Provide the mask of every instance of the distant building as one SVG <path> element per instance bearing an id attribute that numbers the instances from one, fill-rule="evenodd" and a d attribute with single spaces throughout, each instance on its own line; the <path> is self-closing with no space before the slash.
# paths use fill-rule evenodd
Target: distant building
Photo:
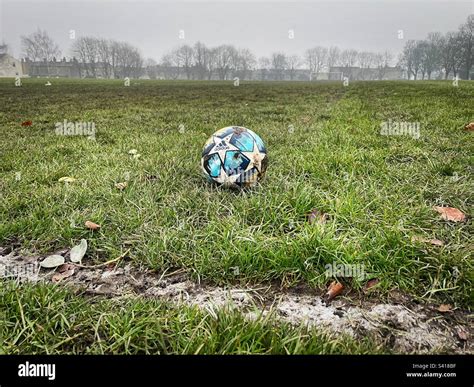
<path id="1" fill-rule="evenodd" d="M 32 61 L 27 58 L 22 60 L 23 71 L 31 77 L 56 77 L 77 78 L 81 78 L 81 71 L 79 63 L 74 58 L 68 61 L 64 58 L 58 62 L 55 58 L 51 61 L 42 60 L 44 61 Z"/>
<path id="2" fill-rule="evenodd" d="M 389 67 L 389 66 L 381 68 L 368 68 L 352 67 L 336 66 L 330 68 L 330 80 L 341 80 L 341 75 L 342 73 L 342 78 L 346 77 L 350 80 L 397 80 L 404 79 L 403 70 L 399 67 Z"/>
<path id="3" fill-rule="evenodd" d="M 21 62 L 13 57 L 7 53 L 0 53 L 0 77 L 21 77 L 24 75 Z"/>
<path id="4" fill-rule="evenodd" d="M 87 63 L 81 63 L 75 58 L 68 60 L 65 58 L 59 61 L 54 58 L 50 61 L 34 61 L 26 58 L 21 61 L 24 74 L 27 74 L 31 77 L 54 77 L 77 78 L 95 78 L 99 79 L 122 78 L 126 76 L 133 78 L 137 78 L 142 75 L 143 69 L 134 69 L 117 66 L 114 69 L 110 64 L 101 62 Z"/>

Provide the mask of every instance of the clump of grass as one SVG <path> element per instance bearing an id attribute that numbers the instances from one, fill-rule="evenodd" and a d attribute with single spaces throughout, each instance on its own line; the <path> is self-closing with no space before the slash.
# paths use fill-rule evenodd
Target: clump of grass
<path id="1" fill-rule="evenodd" d="M 275 323 L 270 316 L 249 321 L 233 310 L 222 310 L 211 313 L 188 307 L 178 307 L 157 301 L 132 298 L 108 299 L 86 298 L 55 286 L 25 284 L 20 286 L 12 283 L 2 282 L 0 286 L 0 353 L 9 354 L 220 354 L 327 354 L 350 353 L 380 353 L 388 351 L 368 340 L 356 341 L 348 337 L 328 337 L 315 330 Z"/>

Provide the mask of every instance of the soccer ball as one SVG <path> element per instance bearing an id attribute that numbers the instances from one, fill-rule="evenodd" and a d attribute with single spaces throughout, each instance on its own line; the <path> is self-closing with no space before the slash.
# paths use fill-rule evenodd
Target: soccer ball
<path id="1" fill-rule="evenodd" d="M 255 185 L 264 175 L 268 164 L 268 158 L 266 148 L 261 138 L 255 133 L 247 128 L 236 126 L 229 126 L 216 131 L 206 142 L 203 149 L 201 163 L 202 170 L 209 181 L 232 187 L 247 187 Z"/>

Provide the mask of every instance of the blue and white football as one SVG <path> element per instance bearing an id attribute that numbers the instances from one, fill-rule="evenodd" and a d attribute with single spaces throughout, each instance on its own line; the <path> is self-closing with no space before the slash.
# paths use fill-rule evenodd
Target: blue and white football
<path id="1" fill-rule="evenodd" d="M 203 149 L 201 163 L 202 169 L 205 175 L 210 181 L 232 187 L 247 187 L 255 185 L 264 176 L 268 162 L 268 158 L 266 148 L 261 138 L 255 133 L 247 128 L 236 126 L 229 126 L 216 131 L 206 142 Z"/>

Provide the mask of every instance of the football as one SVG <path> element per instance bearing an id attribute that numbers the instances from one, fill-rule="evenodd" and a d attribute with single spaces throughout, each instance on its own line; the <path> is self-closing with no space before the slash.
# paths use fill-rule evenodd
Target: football
<path id="1" fill-rule="evenodd" d="M 231 187 L 238 188 L 254 186 L 258 181 L 262 179 L 266 171 L 268 160 L 266 148 L 261 138 L 255 133 L 247 128 L 236 126 L 229 126 L 216 131 L 206 142 L 203 149 L 201 163 L 202 170 L 209 181 Z"/>

